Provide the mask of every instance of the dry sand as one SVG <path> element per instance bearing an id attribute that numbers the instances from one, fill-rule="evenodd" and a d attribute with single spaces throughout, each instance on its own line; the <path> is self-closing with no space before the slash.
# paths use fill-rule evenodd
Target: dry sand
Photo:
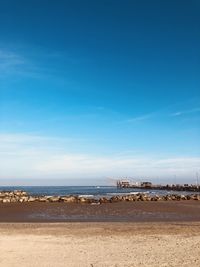
<path id="1" fill-rule="evenodd" d="M 183 266 L 200 266 L 200 222 L 174 223 L 100 223 L 14 223 L 0 224 L 0 266 L 25 267 L 33 266 L 42 267 L 50 266 L 54 267 L 65 266 L 75 266 L 73 267 L 84 266 L 94 267 L 101 266 L 105 267 L 120 266 Z"/>

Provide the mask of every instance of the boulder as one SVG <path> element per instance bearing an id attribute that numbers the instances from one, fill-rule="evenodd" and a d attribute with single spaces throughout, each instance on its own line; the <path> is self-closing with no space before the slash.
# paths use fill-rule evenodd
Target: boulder
<path id="1" fill-rule="evenodd" d="M 191 200 L 191 195 L 187 195 L 186 198 L 187 200 Z"/>
<path id="2" fill-rule="evenodd" d="M 95 200 L 83 197 L 79 197 L 78 200 L 78 202 L 83 203 L 91 203 L 95 202 Z"/>
<path id="3" fill-rule="evenodd" d="M 61 201 L 69 203 L 74 203 L 78 202 L 78 198 L 75 196 L 63 196 L 62 198 L 61 196 Z"/>
<path id="4" fill-rule="evenodd" d="M 192 196 L 193 201 L 194 200 L 200 200 L 200 195 L 196 195 L 198 194 Z"/>
<path id="5" fill-rule="evenodd" d="M 49 202 L 49 200 L 50 198 L 46 196 L 42 196 L 44 197 L 39 197 L 38 200 L 40 202 Z"/>
<path id="6" fill-rule="evenodd" d="M 112 203 L 115 202 L 119 202 L 120 201 L 118 196 L 114 196 L 110 198 L 110 202 Z"/>
<path id="7" fill-rule="evenodd" d="M 138 200 L 142 201 L 146 201 L 147 196 L 142 194 L 140 195 Z"/>
<path id="8" fill-rule="evenodd" d="M 171 198 L 171 200 L 177 200 L 176 195 L 172 195 Z"/>
<path id="9" fill-rule="evenodd" d="M 28 199 L 28 202 L 35 202 L 37 199 L 34 197 L 30 196 Z"/>
<path id="10" fill-rule="evenodd" d="M 4 200 L 1 202 L 6 203 L 10 203 L 11 201 L 11 199 L 7 197 L 2 199 Z"/>
<path id="11" fill-rule="evenodd" d="M 180 198 L 182 200 L 187 200 L 186 196 L 185 195 L 181 195 Z"/>
<path id="12" fill-rule="evenodd" d="M 118 196 L 118 201 L 130 201 L 131 197 L 128 195 L 124 196 Z"/>
<path id="13" fill-rule="evenodd" d="M 24 196 L 20 199 L 23 199 L 23 202 L 28 202 L 28 196 Z"/>
<path id="14" fill-rule="evenodd" d="M 100 204 L 107 203 L 111 202 L 110 201 L 110 200 L 104 197 L 103 197 L 99 199 Z"/>
<path id="15" fill-rule="evenodd" d="M 18 202 L 18 199 L 14 198 L 16 197 L 11 197 L 10 200 L 10 202 L 14 203 Z"/>
<path id="16" fill-rule="evenodd" d="M 28 195 L 27 192 L 20 190 L 14 190 L 12 193 L 17 196 L 27 196 Z"/>
<path id="17" fill-rule="evenodd" d="M 158 200 L 157 196 L 153 196 L 152 198 L 151 196 L 151 201 L 158 201 Z"/>
<path id="18" fill-rule="evenodd" d="M 53 196 L 48 198 L 49 202 L 60 202 L 61 201 L 61 197 L 57 196 Z"/>

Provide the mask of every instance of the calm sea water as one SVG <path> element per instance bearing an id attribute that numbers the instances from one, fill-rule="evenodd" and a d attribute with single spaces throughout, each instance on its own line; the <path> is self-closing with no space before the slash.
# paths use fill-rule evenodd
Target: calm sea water
<path id="1" fill-rule="evenodd" d="M 66 195 L 75 195 L 80 196 L 95 197 L 95 198 L 103 196 L 110 197 L 114 195 L 128 194 L 134 194 L 138 192 L 148 193 L 152 195 L 159 194 L 157 195 L 176 194 L 185 194 L 187 193 L 185 192 L 167 191 L 161 190 L 153 190 L 135 189 L 131 188 L 123 189 L 118 188 L 115 186 L 99 186 L 101 187 L 95 186 L 0 186 L 0 191 L 4 191 L 4 190 L 8 191 L 17 190 L 23 190 L 27 192 L 31 195 L 45 195 L 52 196 L 57 195 L 61 196 Z M 191 194 L 191 192 L 186 192 L 189 194 Z"/>

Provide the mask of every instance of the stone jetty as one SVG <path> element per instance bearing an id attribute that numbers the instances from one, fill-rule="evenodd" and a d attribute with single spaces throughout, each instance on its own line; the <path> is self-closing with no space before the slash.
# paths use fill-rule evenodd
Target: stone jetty
<path id="1" fill-rule="evenodd" d="M 110 197 L 102 197 L 98 199 L 83 197 L 82 195 L 81 197 L 73 195 L 59 196 L 36 196 L 30 195 L 26 192 L 21 190 L 16 190 L 12 191 L 0 191 L 0 203 L 13 203 L 20 202 L 18 203 L 27 202 L 47 202 L 51 203 L 56 202 L 75 203 L 88 204 L 96 204 L 111 203 L 124 201 L 123 202 L 130 201 L 128 202 L 141 201 L 178 201 L 195 200 L 200 201 L 200 195 L 198 194 L 180 195 L 176 194 L 158 195 L 151 196 L 153 195 L 142 193 L 135 194 L 119 195 L 113 196 L 109 198 Z"/>

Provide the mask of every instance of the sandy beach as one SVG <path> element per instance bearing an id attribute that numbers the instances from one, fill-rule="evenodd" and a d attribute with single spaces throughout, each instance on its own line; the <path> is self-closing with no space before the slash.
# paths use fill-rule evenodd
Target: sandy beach
<path id="1" fill-rule="evenodd" d="M 103 267 L 107 266 L 111 267 L 128 266 L 132 267 L 145 266 L 200 266 L 200 223 L 177 223 L 172 223 L 52 223 L 29 223 L 16 223 L 0 224 L 0 247 L 1 251 L 0 258 L 0 266 L 16 266 L 27 267 L 40 266 L 44 267 L 57 266 L 74 266 Z"/>
<path id="2" fill-rule="evenodd" d="M 144 266 L 200 266 L 200 208 L 199 201 L 171 201 L 167 202 L 157 202 L 111 203 L 99 205 L 54 203 L 6 203 L 0 205 L 0 266 L 28 267 L 39 266 L 45 267 L 62 266 L 79 266 L 98 267 L 103 266 L 116 267 L 127 266 L 133 267 Z"/>

